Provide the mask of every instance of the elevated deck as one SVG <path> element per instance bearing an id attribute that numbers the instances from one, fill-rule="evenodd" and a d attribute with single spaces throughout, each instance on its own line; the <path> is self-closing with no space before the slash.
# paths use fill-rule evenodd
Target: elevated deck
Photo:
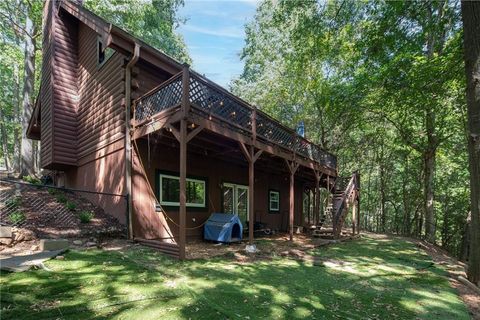
<path id="1" fill-rule="evenodd" d="M 283 158 L 287 160 L 295 160 L 299 164 L 332 176 L 337 176 L 337 161 L 336 156 L 324 150 L 319 146 L 300 136 L 296 132 L 219 86 L 198 74 L 188 69 L 186 78 L 184 71 L 177 74 L 135 101 L 134 113 L 132 124 L 134 129 L 133 138 L 139 138 L 183 118 L 189 119 L 193 124 L 246 144 L 253 145 L 258 149 Z M 189 105 L 188 110 L 183 110 L 182 106 L 186 101 Z"/>

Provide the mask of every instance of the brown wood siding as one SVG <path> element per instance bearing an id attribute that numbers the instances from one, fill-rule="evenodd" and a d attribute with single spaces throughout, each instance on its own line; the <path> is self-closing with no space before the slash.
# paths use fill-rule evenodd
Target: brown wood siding
<path id="1" fill-rule="evenodd" d="M 78 161 L 115 141 L 124 138 L 125 85 L 124 80 L 125 72 L 123 55 L 117 52 L 101 66 L 98 65 L 97 48 L 98 37 L 97 33 L 80 22 L 79 27 L 78 54 L 79 64 L 77 74 L 80 99 L 77 112 L 78 128 L 77 132 L 78 140 Z"/>
<path id="2" fill-rule="evenodd" d="M 137 65 L 138 73 L 135 77 L 134 84 L 138 84 L 138 88 L 134 90 L 139 97 L 143 95 L 162 83 L 170 77 L 169 74 L 150 65 L 146 63 L 139 62 Z"/>
<path id="3" fill-rule="evenodd" d="M 147 156 L 147 144 L 145 140 L 138 140 L 137 144 L 141 154 L 141 158 L 134 149 L 132 176 L 133 189 L 132 194 L 134 233 L 135 237 L 150 239 L 161 239 L 171 243 L 178 235 L 179 213 L 178 208 L 168 207 L 164 208 L 169 219 L 162 214 L 153 210 L 156 196 L 156 170 L 166 171 L 178 175 L 179 167 L 179 149 L 163 145 L 159 146 L 151 145 L 151 153 L 150 162 Z M 187 207 L 187 238 L 192 239 L 203 237 L 203 227 L 196 228 L 209 217 L 212 212 L 222 212 L 222 203 L 221 184 L 225 182 L 248 186 L 248 169 L 247 162 L 242 166 L 227 160 L 221 160 L 188 152 L 187 158 L 187 176 L 207 178 L 207 209 L 202 209 Z M 284 173 L 276 173 L 255 169 L 255 221 L 265 223 L 268 228 L 287 232 L 288 226 L 289 202 L 289 174 L 286 167 Z M 295 225 L 302 225 L 302 196 L 305 184 L 301 179 L 295 179 Z M 280 210 L 276 213 L 270 213 L 269 208 L 268 198 L 270 189 L 280 191 Z M 146 173 L 146 178 L 142 171 L 142 163 Z"/>
<path id="4" fill-rule="evenodd" d="M 45 4 L 43 17 L 44 17 L 42 29 L 43 29 L 42 48 L 42 73 L 41 80 L 42 84 L 40 93 L 42 126 L 41 131 L 41 166 L 46 167 L 50 166 L 52 162 L 53 145 L 52 118 L 53 92 L 52 70 L 54 62 L 52 58 L 53 54 L 53 48 L 54 36 L 51 31 L 53 27 L 54 16 L 52 13 L 53 2 L 51 1 Z"/>
<path id="5" fill-rule="evenodd" d="M 55 48 L 54 52 L 55 62 L 55 67 L 53 70 L 54 83 L 53 84 L 53 130 L 54 134 L 53 157 L 53 163 L 58 164 L 75 166 L 77 161 L 77 129 L 76 112 L 78 100 L 78 90 L 76 77 L 78 64 L 77 48 L 78 30 L 78 22 L 70 16 L 61 10 L 55 22 Z"/>

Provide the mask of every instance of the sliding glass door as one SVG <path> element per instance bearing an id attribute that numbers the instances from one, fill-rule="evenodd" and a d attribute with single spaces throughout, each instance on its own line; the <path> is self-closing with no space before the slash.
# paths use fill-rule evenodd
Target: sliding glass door
<path id="1" fill-rule="evenodd" d="M 233 213 L 238 215 L 245 229 L 247 227 L 248 215 L 248 196 L 249 198 L 248 190 L 248 186 L 226 183 L 224 183 L 222 188 L 223 196 L 223 212 L 228 213 Z"/>

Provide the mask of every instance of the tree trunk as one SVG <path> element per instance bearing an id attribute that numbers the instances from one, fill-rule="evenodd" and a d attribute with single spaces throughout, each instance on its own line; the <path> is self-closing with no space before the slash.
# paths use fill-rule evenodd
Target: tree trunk
<path id="1" fill-rule="evenodd" d="M 14 115 L 14 119 L 15 125 L 13 131 L 14 146 L 13 151 L 13 163 L 12 168 L 14 172 L 20 172 L 20 130 L 17 124 L 20 123 L 21 116 L 20 115 L 21 94 L 19 70 L 19 66 L 15 64 L 14 69 L 14 78 L 15 96 Z"/>
<path id="2" fill-rule="evenodd" d="M 10 165 L 8 147 L 7 131 L 5 127 L 5 120 L 2 111 L 1 107 L 0 109 L 0 133 L 2 137 L 2 142 L 1 140 L 3 157 L 4 157 L 5 167 L 8 173 L 10 170 Z"/>
<path id="3" fill-rule="evenodd" d="M 435 243 L 436 223 L 434 205 L 434 181 L 436 158 L 436 151 L 429 151 L 424 153 L 424 195 L 425 217 L 425 226 L 426 240 L 431 243 Z"/>
<path id="4" fill-rule="evenodd" d="M 34 174 L 34 169 L 33 146 L 32 141 L 26 137 L 26 133 L 29 120 L 32 114 L 32 103 L 34 91 L 35 61 L 35 43 L 32 37 L 34 33 L 34 25 L 31 16 L 31 8 L 28 8 L 26 16 L 25 29 L 26 33 L 25 38 L 24 77 L 23 98 L 22 109 L 23 107 L 22 121 L 21 157 L 20 166 L 20 177 Z"/>
<path id="5" fill-rule="evenodd" d="M 480 285 L 480 39 L 478 35 L 480 34 L 480 2 L 470 2 L 462 1 L 461 7 L 464 32 L 464 42 L 465 68 L 467 83 L 467 106 L 468 128 L 468 147 L 469 157 L 471 201 L 470 251 L 469 256 L 468 280 L 477 285 Z"/>

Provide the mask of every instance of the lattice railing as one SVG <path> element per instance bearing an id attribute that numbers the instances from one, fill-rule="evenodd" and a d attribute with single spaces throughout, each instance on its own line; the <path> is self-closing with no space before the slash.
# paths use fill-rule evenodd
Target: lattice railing
<path id="1" fill-rule="evenodd" d="M 191 73 L 189 81 L 189 102 L 202 116 L 248 136 L 252 136 L 252 120 L 254 111 L 252 107 L 226 90 L 214 84 L 196 73 Z M 320 147 L 301 137 L 293 130 L 281 124 L 261 111 L 257 111 L 255 118 L 257 138 L 265 143 L 282 147 L 298 154 L 303 157 L 317 162 L 328 167 L 336 169 L 337 165 L 335 156 L 325 151 Z M 182 96 L 182 76 L 180 72 L 136 101 L 135 118 L 137 123 L 149 118 L 162 111 L 180 105 Z"/>
<path id="2" fill-rule="evenodd" d="M 136 103 L 135 110 L 135 120 L 137 123 L 141 121 L 149 118 L 162 111 L 178 105 L 181 103 L 182 91 L 182 78 L 180 73 L 176 75 L 161 85 L 140 98 Z"/>
<path id="3" fill-rule="evenodd" d="M 256 120 L 256 124 L 257 136 L 264 139 L 267 143 L 273 143 L 283 147 L 289 150 L 295 150 L 297 143 L 297 137 L 293 130 L 287 128 L 281 125 L 280 124 L 261 112 L 257 112 Z"/>
<path id="4" fill-rule="evenodd" d="M 190 83 L 189 98 L 190 102 L 199 108 L 201 112 L 209 118 L 215 118 L 237 128 L 237 130 L 244 131 L 251 133 L 252 129 L 252 124 L 251 122 L 253 110 L 236 99 L 229 94 L 211 84 L 206 80 L 193 74 L 190 79 Z"/>

